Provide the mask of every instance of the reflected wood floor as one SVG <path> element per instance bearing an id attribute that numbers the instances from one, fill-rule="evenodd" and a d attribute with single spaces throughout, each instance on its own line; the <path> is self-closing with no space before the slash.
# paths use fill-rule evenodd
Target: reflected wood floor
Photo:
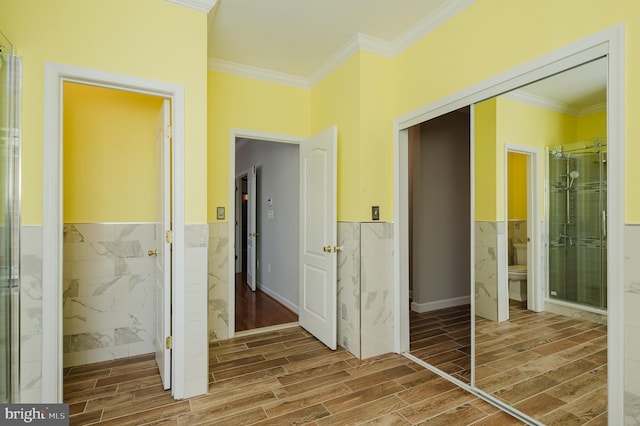
<path id="1" fill-rule="evenodd" d="M 271 326 L 284 324 L 298 321 L 298 315 L 259 289 L 254 292 L 248 286 L 246 280 L 246 273 L 237 273 L 235 287 L 235 331 L 242 331 Z"/>
<path id="2" fill-rule="evenodd" d="M 509 425 L 522 423 L 401 355 L 389 354 L 365 360 L 358 360 L 342 349 L 331 351 L 301 328 L 294 327 L 216 342 L 210 345 L 209 394 L 175 402 L 168 391 L 164 391 L 152 355 L 65 369 L 64 400 L 70 404 L 70 425 L 94 424 L 105 425 L 252 425 L 349 425 L 364 424 L 397 425 L 423 424 L 432 425 Z"/>
<path id="3" fill-rule="evenodd" d="M 470 385 L 471 371 L 471 364 L 470 360 L 471 346 L 470 332 L 471 328 L 470 319 L 470 305 L 463 305 L 455 307 L 423 313 L 410 312 L 410 354 Z"/>
<path id="4" fill-rule="evenodd" d="M 537 313 L 527 310 L 524 302 L 510 301 L 510 321 L 499 323 L 477 317 L 476 324 L 476 383 L 478 388 L 490 393 L 521 411 L 547 424 L 577 425 L 607 424 L 607 327 L 596 323 L 545 312 Z M 469 341 L 470 329 L 468 305 L 420 314 L 411 312 L 411 354 L 467 383 L 470 379 L 469 371 L 470 353 Z"/>

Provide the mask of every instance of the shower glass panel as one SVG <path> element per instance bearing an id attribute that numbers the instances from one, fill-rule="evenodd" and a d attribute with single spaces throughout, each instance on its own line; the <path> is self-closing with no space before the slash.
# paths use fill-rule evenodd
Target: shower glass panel
<path id="1" fill-rule="evenodd" d="M 607 306 L 607 247 L 606 243 L 607 193 L 607 168 L 606 142 L 599 138 L 591 141 L 562 145 L 548 148 L 548 172 L 549 264 L 549 298 L 605 310 Z"/>
<path id="2" fill-rule="evenodd" d="M 21 59 L 13 54 L 13 48 L 6 38 L 0 32 L 0 242 L 0 403 L 18 402 L 19 388 L 19 261 L 20 201 L 19 170 L 20 158 L 19 154 L 20 144 L 20 111 Z"/>

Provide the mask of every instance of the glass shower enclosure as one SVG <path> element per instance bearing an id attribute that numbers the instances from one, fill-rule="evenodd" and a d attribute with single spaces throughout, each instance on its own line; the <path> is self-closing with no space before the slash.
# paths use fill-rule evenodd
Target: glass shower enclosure
<path id="1" fill-rule="evenodd" d="M 547 158 L 548 176 L 547 182 L 549 231 L 548 237 L 549 299 L 586 306 L 600 310 L 607 310 L 607 244 L 606 231 L 607 209 L 607 161 L 606 142 L 601 137 L 590 141 L 561 145 L 548 148 Z"/>
<path id="2" fill-rule="evenodd" d="M 19 244 L 20 226 L 20 165 L 21 59 L 15 55 L 11 44 L 0 32 L 0 403 L 19 402 L 19 334 L 20 248 Z"/>

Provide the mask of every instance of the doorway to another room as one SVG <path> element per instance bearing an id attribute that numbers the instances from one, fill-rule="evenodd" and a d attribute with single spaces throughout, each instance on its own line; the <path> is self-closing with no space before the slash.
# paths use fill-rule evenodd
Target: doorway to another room
<path id="1" fill-rule="evenodd" d="M 236 175 L 235 292 L 235 331 L 239 332 L 293 324 L 298 322 L 299 271 L 299 145 L 243 138 L 237 138 L 236 143 L 236 158 L 235 165 Z"/>
<path id="2" fill-rule="evenodd" d="M 469 262 L 471 254 L 470 205 L 471 198 L 470 161 L 470 107 L 466 107 L 416 125 L 409 129 L 409 162 L 408 166 L 409 218 L 410 354 L 448 373 L 467 384 L 470 380 L 471 351 L 470 270 Z"/>
<path id="3" fill-rule="evenodd" d="M 166 242 L 165 231 L 171 229 L 170 175 L 170 101 L 163 97 L 64 81 L 62 114 L 63 130 L 63 243 L 62 303 L 63 365 L 67 370 L 66 380 L 74 380 L 77 371 L 81 374 L 85 364 L 142 356 L 149 359 L 147 366 L 150 375 L 160 369 L 164 389 L 171 388 L 171 350 L 165 346 L 165 337 L 171 334 L 170 290 L 171 286 L 171 246 Z"/>

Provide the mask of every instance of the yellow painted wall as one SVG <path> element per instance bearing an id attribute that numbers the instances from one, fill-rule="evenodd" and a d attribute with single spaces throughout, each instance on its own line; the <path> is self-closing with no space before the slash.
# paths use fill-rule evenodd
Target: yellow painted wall
<path id="1" fill-rule="evenodd" d="M 291 135 L 309 136 L 310 132 L 310 90 L 292 87 L 241 77 L 209 70 L 208 75 L 208 173 L 208 222 L 216 221 L 216 206 L 228 206 L 228 186 L 229 130 L 235 128 Z"/>
<path id="2" fill-rule="evenodd" d="M 508 220 L 527 220 L 527 156 L 519 153 L 509 152 L 507 162 L 508 160 Z"/>
<path id="3" fill-rule="evenodd" d="M 391 61 L 387 58 L 366 52 L 361 52 L 360 95 L 361 108 L 360 113 L 360 160 L 363 166 L 360 170 L 360 188 L 361 200 L 360 205 L 352 207 L 355 211 L 349 211 L 349 215 L 360 221 L 371 221 L 371 206 L 378 205 L 380 209 L 380 221 L 393 221 L 393 163 L 388 160 L 393 158 L 393 145 L 387 142 L 393 139 L 393 120 L 391 108 L 392 93 L 391 88 Z M 348 158 L 346 162 L 353 160 Z"/>
<path id="4" fill-rule="evenodd" d="M 42 199 L 44 62 L 53 62 L 101 70 L 185 85 L 185 210 L 187 223 L 202 223 L 206 222 L 207 149 L 206 140 L 207 92 L 206 87 L 207 51 L 207 14 L 159 0 L 24 0 L 16 1 L 0 0 L 0 29 L 13 42 L 23 59 L 23 123 L 22 178 L 23 225 L 42 224 Z"/>
<path id="5" fill-rule="evenodd" d="M 361 136 L 360 119 L 360 54 L 356 54 L 347 61 L 329 76 L 317 84 L 311 91 L 311 134 L 316 133 L 332 125 L 337 125 L 338 129 L 338 221 L 357 221 L 358 216 L 357 211 L 364 208 L 360 190 L 360 172 L 362 165 L 362 160 L 360 156 L 360 140 Z"/>
<path id="6" fill-rule="evenodd" d="M 634 36 L 640 29 L 640 2 L 633 0 L 619 0 L 612 2 L 597 0 L 544 0 L 532 2 L 517 2 L 502 0 L 479 0 L 452 19 L 410 47 L 393 59 L 393 89 L 394 93 L 393 116 L 397 117 L 434 102 L 484 80 L 619 23 L 625 23 L 626 125 L 626 182 L 640 181 L 640 168 L 634 167 L 633 160 L 640 157 L 640 121 L 632 119 L 640 108 L 640 80 L 632 77 L 640 73 L 640 38 Z M 640 223 L 640 186 L 626 184 L 626 223 Z"/>
<path id="7" fill-rule="evenodd" d="M 393 221 L 393 144 L 388 142 L 393 140 L 391 108 L 392 96 L 392 71 L 390 59 L 364 51 L 356 54 L 340 67 L 311 90 L 311 129 L 313 134 L 334 124 L 338 125 L 338 221 L 371 221 L 371 206 L 380 206 L 380 221 Z"/>
<path id="8" fill-rule="evenodd" d="M 162 98 L 140 94 L 71 83 L 64 83 L 63 130 L 64 149 L 63 162 L 64 201 L 63 210 L 65 223 L 127 222 L 155 222 L 156 154 L 156 128 L 158 115 L 162 104 Z"/>

